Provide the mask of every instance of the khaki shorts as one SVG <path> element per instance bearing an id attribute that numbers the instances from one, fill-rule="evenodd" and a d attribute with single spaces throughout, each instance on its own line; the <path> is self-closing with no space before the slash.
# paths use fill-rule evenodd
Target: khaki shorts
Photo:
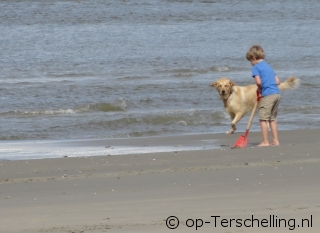
<path id="1" fill-rule="evenodd" d="M 278 105 L 280 101 L 280 94 L 272 94 L 274 95 L 269 95 L 261 98 L 260 102 L 259 103 L 259 118 L 260 120 L 273 121 L 276 119 L 278 109 Z"/>

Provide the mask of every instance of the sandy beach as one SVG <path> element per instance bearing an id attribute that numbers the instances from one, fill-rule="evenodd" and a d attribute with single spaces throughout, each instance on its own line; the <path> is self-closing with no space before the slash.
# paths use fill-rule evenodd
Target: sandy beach
<path id="1" fill-rule="evenodd" d="M 230 149 L 241 133 L 230 135 L 193 135 L 200 140 L 215 140 L 217 149 L 208 149 L 205 143 L 202 150 L 173 151 L 160 153 L 144 153 L 136 154 L 65 158 L 19 160 L 12 161 L 4 160 L 0 161 L 0 220 L 1 232 L 52 232 L 56 233 L 65 232 L 112 232 L 116 233 L 131 232 L 277 232 L 320 232 L 320 159 L 319 155 L 320 143 L 320 130 L 296 130 L 279 132 L 281 143 L 280 147 L 257 148 L 261 137 L 259 132 L 249 133 L 250 144 L 244 149 Z M 180 145 L 184 140 L 183 136 L 170 137 L 171 145 Z M 166 144 L 168 139 L 163 138 L 157 143 Z"/>

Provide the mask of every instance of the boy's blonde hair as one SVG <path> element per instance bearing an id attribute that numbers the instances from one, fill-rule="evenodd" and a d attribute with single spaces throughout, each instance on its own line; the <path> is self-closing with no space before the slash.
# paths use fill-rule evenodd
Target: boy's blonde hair
<path id="1" fill-rule="evenodd" d="M 246 54 L 246 59 L 250 61 L 254 59 L 254 58 L 258 60 L 260 59 L 264 59 L 265 57 L 265 55 L 264 51 L 260 45 L 255 45 L 251 47 Z"/>

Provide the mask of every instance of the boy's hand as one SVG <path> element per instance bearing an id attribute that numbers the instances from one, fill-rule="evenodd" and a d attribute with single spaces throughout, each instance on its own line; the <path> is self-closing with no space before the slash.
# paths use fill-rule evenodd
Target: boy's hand
<path id="1" fill-rule="evenodd" d="M 257 96 L 257 101 L 259 101 L 262 97 L 261 92 L 262 91 L 258 88 L 256 92 Z"/>

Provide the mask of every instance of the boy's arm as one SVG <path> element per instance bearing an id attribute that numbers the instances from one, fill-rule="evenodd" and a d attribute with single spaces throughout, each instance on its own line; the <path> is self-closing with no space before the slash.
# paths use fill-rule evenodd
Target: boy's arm
<path id="1" fill-rule="evenodd" d="M 279 78 L 277 77 L 279 76 L 275 76 L 276 84 L 279 85 L 281 83 Z"/>
<path id="2" fill-rule="evenodd" d="M 262 85 L 261 81 L 260 76 L 254 76 L 256 83 L 256 85 L 258 86 L 258 90 L 260 94 L 262 90 Z"/>

